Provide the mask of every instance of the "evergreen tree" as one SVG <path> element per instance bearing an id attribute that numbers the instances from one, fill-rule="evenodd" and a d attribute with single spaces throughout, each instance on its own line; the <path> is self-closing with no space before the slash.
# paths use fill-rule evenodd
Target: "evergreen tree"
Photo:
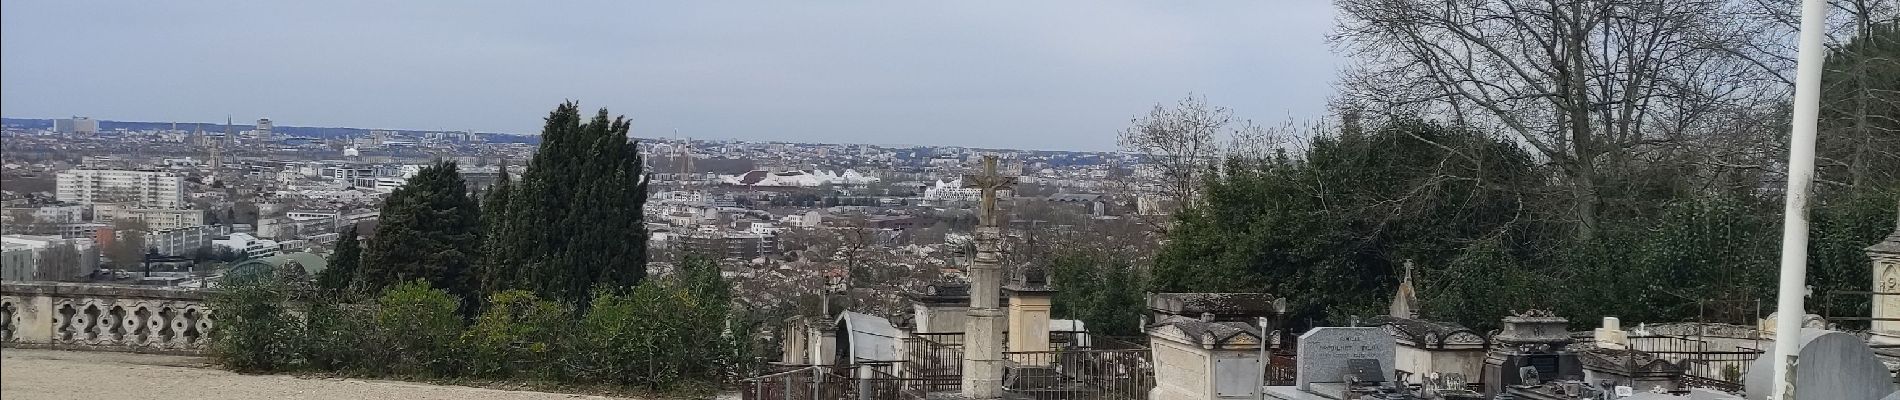
<path id="1" fill-rule="evenodd" d="M 1347 131 L 1314 139 L 1304 154 L 1232 160 L 1202 182 L 1202 201 L 1180 214 L 1157 258 L 1149 280 L 1154 291 L 1261 292 L 1289 297 L 1290 321 L 1326 320 L 1343 324 L 1350 315 L 1371 315 L 1382 309 L 1406 259 L 1426 269 L 1420 275 L 1443 276 L 1437 269 L 1458 267 L 1473 271 L 1508 267 L 1509 257 L 1553 227 L 1541 226 L 1524 209 L 1526 198 L 1545 191 L 1530 155 L 1513 145 L 1478 132 L 1419 120 L 1397 120 L 1368 132 Z M 1467 254 L 1472 242 L 1497 239 L 1497 246 L 1480 254 Z M 1482 292 L 1453 292 L 1477 298 L 1446 299 L 1453 305 L 1482 300 Z M 1469 276 L 1461 279 L 1488 280 L 1493 276 Z M 1497 300 L 1511 307 L 1524 305 Z"/>
<path id="2" fill-rule="evenodd" d="M 541 137 L 543 142 L 518 183 L 510 187 L 505 221 L 496 229 L 505 251 L 508 273 L 498 273 L 494 287 L 530 289 L 545 298 L 584 304 L 595 286 L 633 287 L 645 277 L 647 231 L 644 226 L 642 209 L 647 195 L 647 182 L 638 148 L 629 138 L 630 122 L 623 117 L 611 117 L 603 108 L 591 120 L 583 121 L 577 103 L 569 102 L 558 106 L 547 118 Z"/>
<path id="3" fill-rule="evenodd" d="M 357 275 L 362 256 L 362 251 L 358 241 L 357 227 L 352 224 L 339 233 L 339 237 L 334 250 L 328 260 L 328 267 L 317 275 L 317 287 L 333 291 L 341 291 L 349 288 Z"/>
<path id="4" fill-rule="evenodd" d="M 424 168 L 386 199 L 375 236 L 364 251 L 360 290 L 376 294 L 387 287 L 418 279 L 426 280 L 430 285 L 466 299 L 475 298 L 471 270 L 480 259 L 480 215 L 476 204 L 470 197 L 454 162 L 444 161 Z"/>
<path id="5" fill-rule="evenodd" d="M 483 245 L 483 259 L 479 276 L 482 292 L 491 294 L 501 292 L 508 289 L 507 285 L 520 281 L 519 269 L 508 267 L 512 266 L 506 244 L 507 236 L 503 234 L 503 226 L 509 219 L 510 177 L 505 163 L 499 168 L 498 181 L 487 190 L 481 202 L 483 226 L 486 230 Z"/>

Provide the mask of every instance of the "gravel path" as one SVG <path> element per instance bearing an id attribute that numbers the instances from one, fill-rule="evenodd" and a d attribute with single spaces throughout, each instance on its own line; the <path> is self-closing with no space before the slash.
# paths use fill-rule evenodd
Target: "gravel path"
<path id="1" fill-rule="evenodd" d="M 219 400 L 327 399 L 488 400 L 613 399 L 606 397 L 539 392 L 514 391 L 376 380 L 306 378 L 282 375 L 244 375 L 210 368 L 203 358 L 122 353 L 9 349 L 0 350 L 0 396 L 7 400 L 65 399 L 164 400 L 192 399 Z"/>

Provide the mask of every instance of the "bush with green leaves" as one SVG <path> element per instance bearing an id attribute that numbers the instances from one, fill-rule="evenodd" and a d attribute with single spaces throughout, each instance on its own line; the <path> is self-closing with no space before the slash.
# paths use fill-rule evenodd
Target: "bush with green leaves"
<path id="1" fill-rule="evenodd" d="M 304 320 L 303 358 L 309 368 L 322 371 L 339 371 L 360 370 L 366 368 L 364 361 L 372 359 L 380 352 L 368 346 L 376 331 L 369 318 L 374 310 L 370 305 L 341 302 L 336 294 L 325 294 L 310 301 L 305 309 Z"/>
<path id="2" fill-rule="evenodd" d="M 431 288 L 427 282 L 418 280 L 398 285 L 386 290 L 377 301 L 373 319 L 376 332 L 370 335 L 377 346 L 375 352 L 384 355 L 368 366 L 373 371 L 409 375 L 453 376 L 461 361 L 458 346 L 463 324 L 457 309 L 461 301 L 444 290 Z"/>
<path id="3" fill-rule="evenodd" d="M 276 279 L 231 279 L 211 295 L 209 305 L 215 312 L 219 322 L 211 331 L 213 352 L 219 361 L 228 368 L 242 372 L 269 372 L 293 368 L 299 361 L 298 346 L 303 336 L 302 322 L 288 309 L 291 290 L 284 282 Z"/>
<path id="4" fill-rule="evenodd" d="M 468 372 L 476 376 L 495 378 L 529 375 L 544 379 L 558 378 L 558 369 L 547 367 L 559 350 L 565 335 L 570 331 L 565 325 L 569 315 L 565 307 L 556 302 L 540 299 L 531 292 L 523 290 L 510 290 L 494 294 L 488 298 L 487 307 L 462 336 L 467 352 Z"/>
<path id="5" fill-rule="evenodd" d="M 713 261 L 694 258 L 682 263 L 680 272 L 661 279 L 649 279 L 631 290 L 597 289 L 588 312 L 583 316 L 574 349 L 564 356 L 577 378 L 586 381 L 610 381 L 625 385 L 657 390 L 677 390 L 683 383 L 723 381 L 747 352 L 726 327 L 731 318 L 729 290 Z"/>

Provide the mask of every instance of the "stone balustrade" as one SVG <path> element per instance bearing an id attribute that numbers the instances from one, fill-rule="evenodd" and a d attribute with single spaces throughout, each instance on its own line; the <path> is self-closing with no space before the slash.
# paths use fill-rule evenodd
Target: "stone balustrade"
<path id="1" fill-rule="evenodd" d="M 8 347 L 116 351 L 175 354 L 202 354 L 208 350 L 208 334 L 214 323 L 211 312 L 205 305 L 206 293 L 200 290 L 114 285 L 38 282 L 0 282 L 0 344 Z"/>

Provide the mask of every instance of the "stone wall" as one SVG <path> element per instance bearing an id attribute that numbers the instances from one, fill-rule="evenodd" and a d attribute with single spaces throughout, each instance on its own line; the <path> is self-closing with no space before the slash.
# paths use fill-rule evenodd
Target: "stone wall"
<path id="1" fill-rule="evenodd" d="M 213 326 L 212 312 L 205 306 L 206 292 L 171 288 L 92 284 L 36 282 L 0 282 L 0 344 L 6 347 L 114 351 L 173 354 L 202 354 L 208 351 L 207 333 Z"/>

